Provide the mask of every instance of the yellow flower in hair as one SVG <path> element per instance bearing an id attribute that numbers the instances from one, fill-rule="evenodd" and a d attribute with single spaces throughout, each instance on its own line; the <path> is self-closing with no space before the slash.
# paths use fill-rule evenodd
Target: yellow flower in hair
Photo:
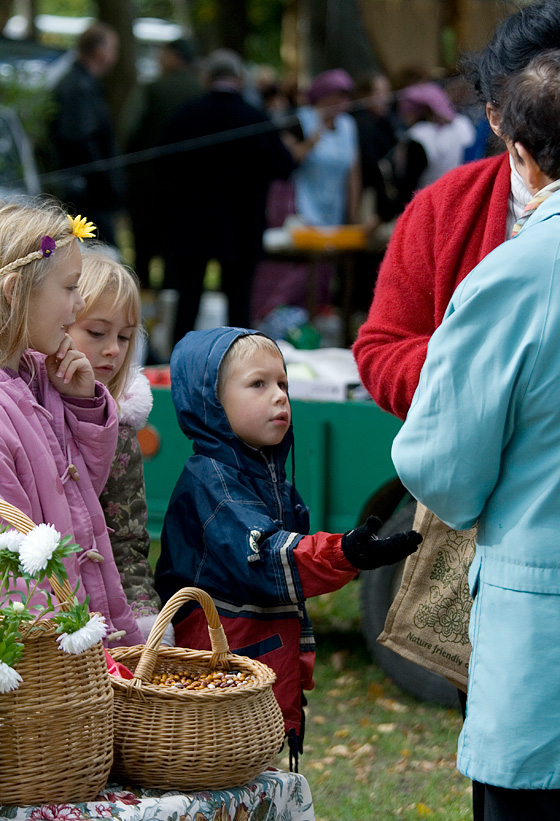
<path id="1" fill-rule="evenodd" d="M 73 218 L 69 215 L 67 215 L 71 226 L 73 235 L 83 242 L 84 238 L 94 238 L 96 227 L 92 222 L 88 222 L 86 218 L 79 215 Z"/>

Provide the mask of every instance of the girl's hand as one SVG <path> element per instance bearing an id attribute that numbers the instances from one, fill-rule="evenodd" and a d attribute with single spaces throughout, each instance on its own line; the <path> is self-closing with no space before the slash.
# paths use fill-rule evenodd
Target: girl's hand
<path id="1" fill-rule="evenodd" d="M 86 398 L 95 396 L 95 379 L 92 367 L 86 356 L 76 349 L 70 336 L 67 334 L 56 354 L 47 356 L 46 361 L 47 371 L 51 382 L 61 395 Z"/>

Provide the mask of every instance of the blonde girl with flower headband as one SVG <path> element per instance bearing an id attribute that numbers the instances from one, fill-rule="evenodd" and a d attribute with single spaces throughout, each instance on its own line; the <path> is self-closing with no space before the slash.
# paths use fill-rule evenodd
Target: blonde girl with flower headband
<path id="1" fill-rule="evenodd" d="M 154 401 L 148 380 L 136 364 L 136 347 L 142 333 L 139 282 L 134 272 L 123 266 L 96 244 L 82 249 L 82 273 L 79 286 L 84 305 L 68 331 L 76 347 L 85 354 L 92 366 L 96 379 L 106 386 L 117 403 L 119 414 L 119 434 L 117 447 L 108 481 L 100 499 L 110 533 L 113 552 L 126 596 L 139 626 L 146 639 L 161 607 L 148 560 L 150 538 L 147 529 L 147 509 L 142 456 L 137 433 L 145 425 Z M 169 628 L 163 642 L 173 644 L 173 629 Z"/>
<path id="2" fill-rule="evenodd" d="M 77 246 L 76 237 L 83 243 L 83 237 L 92 236 L 92 224 L 80 218 L 74 219 L 55 208 L 48 208 L 41 212 L 44 216 L 42 224 L 45 232 L 38 240 L 35 225 L 29 222 L 29 210 L 14 203 L 2 206 L 2 227 L 10 225 L 10 230 L 0 230 L 0 367 L 15 359 L 29 343 L 29 332 L 27 316 L 30 293 L 50 271 L 49 266 L 45 262 L 58 247 L 60 256 L 62 249 Z"/>
<path id="3" fill-rule="evenodd" d="M 0 204 L 0 497 L 22 510 L 36 523 L 50 523 L 64 536 L 71 534 L 82 550 L 63 559 L 70 582 L 81 602 L 89 597 L 89 609 L 104 616 L 107 626 L 106 645 L 141 643 L 142 636 L 124 594 L 98 496 L 104 488 L 112 462 L 118 434 L 117 408 L 108 390 L 96 380 L 89 359 L 77 349 L 67 331 L 85 305 L 78 288 L 82 266 L 79 242 L 93 235 L 94 226 L 82 217 L 71 218 L 56 203 Z"/>

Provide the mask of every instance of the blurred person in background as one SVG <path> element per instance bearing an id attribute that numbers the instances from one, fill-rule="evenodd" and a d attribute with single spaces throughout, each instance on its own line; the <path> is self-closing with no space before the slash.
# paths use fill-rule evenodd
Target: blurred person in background
<path id="1" fill-rule="evenodd" d="M 475 144 L 476 132 L 471 120 L 465 115 L 457 113 L 445 91 L 435 81 L 411 85 L 398 93 L 398 113 L 408 128 L 400 138 L 395 149 L 393 161 L 395 180 L 402 208 L 408 203 L 416 190 L 423 188 L 439 179 L 443 174 L 464 162 L 466 149 Z"/>
<path id="2" fill-rule="evenodd" d="M 369 236 L 370 253 L 365 256 L 359 255 L 354 262 L 354 279 L 351 309 L 357 323 L 362 323 L 371 300 L 378 269 L 393 227 L 393 221 L 400 209 L 392 178 L 392 153 L 396 144 L 399 122 L 395 114 L 394 95 L 389 78 L 382 74 L 367 74 L 357 79 L 354 94 L 354 101 L 351 112 L 357 126 L 360 149 L 362 185 L 361 222 L 370 227 Z"/>
<path id="3" fill-rule="evenodd" d="M 165 143 L 173 144 L 196 139 L 196 147 L 185 146 L 161 161 L 158 172 L 164 192 L 166 217 L 164 287 L 178 290 L 179 298 L 174 335 L 175 343 L 195 326 L 208 261 L 216 259 L 221 267 L 221 289 L 227 295 L 229 325 L 250 326 L 250 298 L 254 269 L 261 255 L 267 193 L 272 179 L 288 179 L 294 167 L 292 157 L 265 112 L 247 103 L 243 97 L 244 64 L 240 56 L 227 48 L 210 53 L 202 70 L 208 91 L 180 108 L 165 130 Z"/>
<path id="4" fill-rule="evenodd" d="M 354 82 L 348 73 L 342 69 L 334 69 L 317 75 L 311 84 L 308 94 L 308 104 L 298 108 L 299 132 L 294 131 L 295 138 L 292 147 L 298 166 L 294 176 L 296 205 L 296 212 L 306 224 L 322 226 L 339 225 L 358 222 L 361 190 L 359 146 L 357 130 L 354 120 L 348 113 Z"/>
<path id="5" fill-rule="evenodd" d="M 381 220 L 387 221 L 395 217 L 396 207 L 388 194 L 379 163 L 387 157 L 397 142 L 396 124 L 392 109 L 393 94 L 389 78 L 381 74 L 361 76 L 357 81 L 354 92 L 354 101 L 351 113 L 357 124 L 360 151 L 363 193 L 371 191 L 373 195 L 370 211 L 371 215 L 377 214 Z"/>
<path id="6" fill-rule="evenodd" d="M 181 38 L 161 46 L 158 55 L 160 77 L 141 87 L 128 115 L 127 136 L 125 146 L 126 154 L 155 148 L 163 144 L 163 134 L 170 119 L 182 105 L 204 93 L 204 87 L 199 77 L 195 46 L 192 41 Z M 135 270 L 143 288 L 150 288 L 149 272 L 151 258 L 162 253 L 163 215 L 158 195 L 159 187 L 157 164 L 149 160 L 128 165 L 126 175 L 126 201 L 134 237 L 135 253 Z"/>
<path id="7" fill-rule="evenodd" d="M 52 140 L 57 170 L 69 169 L 56 193 L 77 214 L 86 214 L 97 227 L 99 238 L 116 247 L 114 216 L 122 204 L 122 192 L 117 173 L 109 169 L 88 172 L 70 171 L 74 167 L 93 162 L 109 160 L 118 155 L 113 124 L 102 80 L 117 62 L 119 50 L 118 35 L 109 25 L 97 22 L 80 35 L 77 42 L 77 56 L 71 67 L 53 89 L 56 111 L 52 126 Z"/>
<path id="8" fill-rule="evenodd" d="M 295 213 L 304 224 L 315 226 L 333 226 L 359 223 L 360 217 L 361 180 L 358 133 L 355 121 L 348 112 L 354 83 L 349 74 L 342 69 L 334 69 L 316 75 L 308 91 L 308 104 L 297 108 L 297 123 L 283 131 L 283 138 L 289 146 L 297 166 L 292 178 L 293 203 L 286 198 L 283 215 L 277 214 L 277 220 Z M 271 311 L 281 305 L 307 305 L 308 277 L 307 266 L 302 264 L 267 261 L 259 265 L 255 279 L 252 303 L 254 321 L 260 321 Z M 333 264 L 323 263 L 317 269 L 317 303 L 329 306 L 332 296 L 331 291 L 334 269 Z"/>
<path id="9" fill-rule="evenodd" d="M 476 136 L 474 143 L 465 150 L 464 161 L 468 162 L 501 152 L 503 147 L 502 141 L 497 138 L 492 131 L 486 115 L 485 107 L 482 102 L 478 99 L 472 86 L 463 75 L 449 78 L 445 85 L 445 89 L 451 100 L 454 107 L 458 113 L 466 115 L 472 122 L 475 128 Z"/>

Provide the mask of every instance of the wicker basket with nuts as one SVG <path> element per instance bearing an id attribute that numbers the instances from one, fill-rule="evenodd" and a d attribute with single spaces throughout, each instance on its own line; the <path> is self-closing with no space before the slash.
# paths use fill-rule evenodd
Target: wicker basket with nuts
<path id="1" fill-rule="evenodd" d="M 152 788 L 192 791 L 204 789 L 225 789 L 247 783 L 274 762 L 283 745 L 284 735 L 284 720 L 272 689 L 276 676 L 272 670 L 257 660 L 231 653 L 216 609 L 210 596 L 198 588 L 183 588 L 168 601 L 162 610 L 144 646 L 114 648 L 111 656 L 134 672 L 131 680 L 112 676 L 115 712 L 113 777 L 123 783 L 149 784 Z M 161 643 L 164 631 L 177 611 L 188 601 L 198 601 L 207 619 L 212 651 L 165 647 Z"/>

